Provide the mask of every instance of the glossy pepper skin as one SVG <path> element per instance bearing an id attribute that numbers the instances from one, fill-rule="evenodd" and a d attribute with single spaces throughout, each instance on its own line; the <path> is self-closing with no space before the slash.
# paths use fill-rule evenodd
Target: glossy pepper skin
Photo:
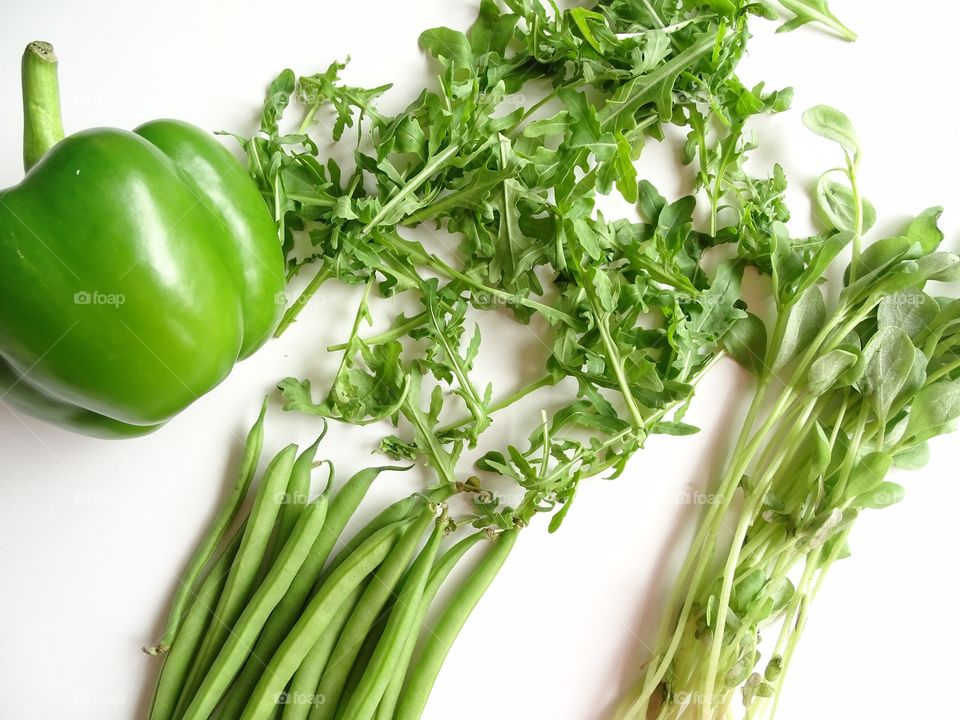
<path id="1" fill-rule="evenodd" d="M 130 131 L 94 128 L 64 138 L 45 151 L 18 186 L 0 192 L 0 398 L 28 413 L 87 434 L 108 437 L 137 436 L 157 428 L 224 379 L 238 359 L 246 357 L 266 341 L 278 322 L 285 282 L 283 255 L 274 224 L 261 196 L 238 161 L 212 135 L 181 121 L 157 120 Z M 25 138 L 25 161 L 29 160 L 30 138 Z M 25 59 L 25 96 L 29 95 Z"/>

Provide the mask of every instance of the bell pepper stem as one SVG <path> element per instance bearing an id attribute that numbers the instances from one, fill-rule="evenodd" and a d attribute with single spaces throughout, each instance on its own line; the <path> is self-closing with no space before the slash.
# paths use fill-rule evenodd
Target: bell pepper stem
<path id="1" fill-rule="evenodd" d="M 28 171 L 57 143 L 64 137 L 62 121 L 58 78 L 57 59 L 51 44 L 43 41 L 33 41 L 25 48 L 22 61 L 22 84 L 24 123 L 23 150 L 24 170 Z"/>

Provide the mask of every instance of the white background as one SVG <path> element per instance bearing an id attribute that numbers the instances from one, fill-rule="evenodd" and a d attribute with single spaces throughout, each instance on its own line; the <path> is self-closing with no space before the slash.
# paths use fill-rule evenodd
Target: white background
<path id="1" fill-rule="evenodd" d="M 234 464 L 240 439 L 271 384 L 287 375 L 310 376 L 322 386 L 332 366 L 322 348 L 343 336 L 353 306 L 349 292 L 329 291 L 310 307 L 292 330 L 241 365 L 225 383 L 151 438 L 111 443 L 76 436 L 0 409 L 0 719 L 115 720 L 142 717 L 158 664 L 138 650 L 157 635 L 172 585 L 217 503 Z M 656 438 L 618 481 L 587 483 L 561 532 L 549 537 L 541 524 L 525 533 L 510 562 L 467 626 L 448 661 L 427 711 L 427 718 L 600 720 L 634 674 L 697 511 L 681 499 L 715 470 L 747 386 L 742 374 L 728 363 L 705 381 L 689 418 L 706 429 L 694 438 Z M 285 0 L 211 3 L 200 0 L 60 2 L 4 1 L 0 8 L 0 187 L 20 181 L 19 61 L 24 45 L 35 38 L 52 41 L 59 55 L 66 131 L 101 125 L 129 127 L 156 117 L 173 115 L 212 129 L 253 130 L 265 84 L 286 65 L 307 74 L 351 54 L 347 79 L 356 84 L 396 83 L 383 106 L 397 111 L 430 79 L 416 41 L 420 30 L 443 23 L 465 30 L 476 12 L 469 0 L 332 2 Z M 836 159 L 832 148 L 804 133 L 798 111 L 821 101 L 836 105 L 853 117 L 865 148 L 862 188 L 879 210 L 881 230 L 895 231 L 909 214 L 942 203 L 949 249 L 960 248 L 960 121 L 956 80 L 958 9 L 936 0 L 887 7 L 835 0 L 834 8 L 862 37 L 849 46 L 813 30 L 778 36 L 760 22 L 742 73 L 747 80 L 795 86 L 797 110 L 757 126 L 766 149 L 756 160 L 782 162 L 799 190 Z M 938 442 L 930 467 L 904 480 L 909 492 L 902 505 L 861 519 L 853 539 L 854 558 L 837 566 L 821 594 L 791 671 L 781 719 L 944 717 L 941 707 L 954 705 L 960 626 L 954 618 L 956 577 L 957 438 Z M 540 347 L 524 328 L 511 328 L 483 364 L 501 395 L 514 387 L 523 371 L 517 358 Z M 335 427 L 324 451 L 336 461 L 341 477 L 369 462 L 375 436 Z M 269 416 L 267 450 L 310 439 L 317 423 L 274 410 Z M 680 193 L 672 148 L 651 146 L 640 161 L 641 175 L 657 178 L 664 194 Z M 420 484 L 416 476 L 384 476 L 367 510 Z M 520 442 L 528 433 L 529 417 L 497 417 L 497 433 Z M 807 208 L 797 201 L 795 230 L 805 229 Z"/>

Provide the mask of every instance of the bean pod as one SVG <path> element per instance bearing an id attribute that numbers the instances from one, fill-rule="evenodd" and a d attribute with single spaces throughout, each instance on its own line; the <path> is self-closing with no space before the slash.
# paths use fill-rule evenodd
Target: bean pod
<path id="1" fill-rule="evenodd" d="M 147 654 L 157 655 L 165 652 L 171 647 L 190 604 L 196 594 L 201 574 L 236 518 L 248 491 L 259 461 L 263 445 L 265 413 L 268 401 L 264 400 L 259 416 L 247 436 L 242 464 L 235 483 L 225 503 L 219 510 L 184 572 L 181 578 L 178 590 L 173 600 L 163 635 L 155 646 L 142 648 Z"/>
<path id="2" fill-rule="evenodd" d="M 402 526 L 396 525 L 384 528 L 372 536 L 334 573 L 310 602 L 299 620 L 292 629 L 264 670 L 241 716 L 241 720 L 267 720 L 272 717 L 288 683 L 309 652 L 314 646 L 327 628 L 337 611 L 356 589 L 384 560 L 402 532 Z"/>
<path id="3" fill-rule="evenodd" d="M 517 530 L 509 530 L 500 534 L 491 548 L 465 582 L 456 592 L 445 607 L 432 631 L 421 656 L 411 672 L 409 680 L 401 696 L 394 720 L 420 720 L 437 677 L 444 661 L 457 636 L 471 613 L 505 562 L 516 541 Z"/>

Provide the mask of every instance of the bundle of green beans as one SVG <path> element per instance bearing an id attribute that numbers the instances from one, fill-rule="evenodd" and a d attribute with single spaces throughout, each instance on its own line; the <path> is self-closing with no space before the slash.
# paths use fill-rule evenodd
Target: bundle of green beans
<path id="1" fill-rule="evenodd" d="M 457 635 L 513 547 L 517 531 L 475 531 L 442 551 L 445 538 L 458 530 L 444 503 L 453 491 L 445 487 L 413 494 L 388 506 L 352 537 L 344 537 L 344 529 L 379 474 L 407 468 L 386 466 L 361 469 L 335 493 L 333 465 L 316 459 L 322 437 L 301 453 L 295 445 L 286 446 L 267 465 L 254 492 L 250 492 L 263 448 L 265 404 L 249 434 L 238 478 L 187 567 L 174 598 L 161 640 L 144 652 L 165 657 L 150 710 L 149 720 L 252 720 L 419 719 L 442 664 Z M 484 541 L 482 555 L 427 627 L 427 615 L 439 590 L 469 550 Z M 311 499 L 312 469 L 329 465 L 330 476 L 325 489 Z"/>

